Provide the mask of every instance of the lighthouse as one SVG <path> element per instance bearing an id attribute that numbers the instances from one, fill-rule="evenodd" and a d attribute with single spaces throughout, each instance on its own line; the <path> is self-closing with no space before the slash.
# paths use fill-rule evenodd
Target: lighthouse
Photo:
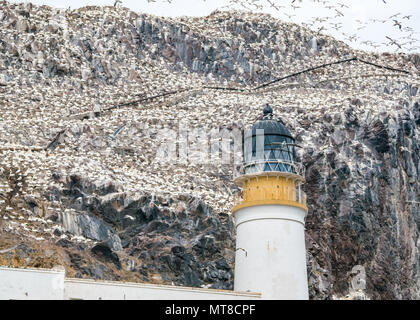
<path id="1" fill-rule="evenodd" d="M 234 283 L 234 290 L 242 291 L 261 292 L 263 299 L 281 299 L 304 300 L 308 299 L 308 290 L 304 228 L 307 212 L 306 197 L 301 188 L 304 181 L 303 167 L 296 159 L 295 151 L 296 145 L 294 139 L 282 121 L 273 119 L 273 109 L 267 104 L 263 111 L 263 116 L 249 129 L 245 131 L 243 144 L 244 156 L 243 170 L 240 175 L 235 177 L 234 181 L 241 189 L 241 194 L 235 200 L 235 204 L 232 210 L 236 231 L 236 245 Z"/>

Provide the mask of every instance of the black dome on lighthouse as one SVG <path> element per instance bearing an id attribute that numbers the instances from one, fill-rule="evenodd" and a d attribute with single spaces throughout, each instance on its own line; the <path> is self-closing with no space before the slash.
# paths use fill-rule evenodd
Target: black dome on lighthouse
<path id="1" fill-rule="evenodd" d="M 263 110 L 263 115 L 251 128 L 245 132 L 244 141 L 244 151 L 245 173 L 251 173 L 269 171 L 277 171 L 295 173 L 293 164 L 295 161 L 295 140 L 281 119 L 273 119 L 273 109 L 267 104 Z"/>
<path id="2" fill-rule="evenodd" d="M 281 135 L 287 137 L 293 138 L 289 130 L 285 126 L 282 120 L 280 119 L 277 120 L 273 119 L 273 110 L 268 103 L 263 110 L 263 115 L 262 119 L 258 120 L 252 127 L 252 134 L 255 135 L 257 129 L 263 129 L 265 135 Z"/>

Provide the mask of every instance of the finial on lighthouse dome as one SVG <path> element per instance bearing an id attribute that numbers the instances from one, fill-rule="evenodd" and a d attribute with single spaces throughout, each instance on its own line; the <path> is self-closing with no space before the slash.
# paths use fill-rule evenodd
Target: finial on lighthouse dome
<path id="1" fill-rule="evenodd" d="M 272 119 L 273 115 L 273 110 L 271 106 L 267 103 L 263 110 L 263 119 Z"/>

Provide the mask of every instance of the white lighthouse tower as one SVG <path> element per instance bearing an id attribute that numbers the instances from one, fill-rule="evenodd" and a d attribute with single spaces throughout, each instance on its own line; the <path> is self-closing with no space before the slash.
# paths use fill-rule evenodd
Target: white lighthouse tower
<path id="1" fill-rule="evenodd" d="M 234 216 L 236 231 L 236 245 L 234 290 L 241 291 L 261 292 L 263 299 L 308 299 L 308 291 L 304 229 L 305 217 L 307 213 L 306 197 L 301 188 L 304 178 L 301 164 L 295 161 L 295 141 L 281 120 L 274 120 L 272 108 L 268 104 L 263 110 L 263 118 L 255 123 L 250 130 L 246 131 L 244 137 L 244 170 L 243 174 L 235 178 L 235 183 L 242 188 L 242 193 L 232 210 Z"/>

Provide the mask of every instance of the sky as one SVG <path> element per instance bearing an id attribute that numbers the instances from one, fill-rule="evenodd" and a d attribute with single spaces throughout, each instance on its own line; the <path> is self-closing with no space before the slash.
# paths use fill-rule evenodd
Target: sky
<path id="1" fill-rule="evenodd" d="M 300 24 L 305 23 L 310 23 L 310 29 L 317 30 L 323 27 L 319 32 L 334 36 L 355 48 L 373 51 L 407 52 L 420 53 L 420 0 L 340 0 L 336 1 L 330 0 L 245 0 L 248 4 L 253 2 L 263 5 L 262 9 L 247 5 L 252 11 L 268 13 L 279 19 Z M 121 0 L 123 6 L 137 12 L 154 14 L 160 16 L 205 16 L 217 9 L 226 9 L 231 1 L 227 0 L 170 0 L 171 4 L 166 0 Z M 29 2 L 39 5 L 44 4 L 59 8 L 77 8 L 89 5 L 113 5 L 115 0 L 33 0 Z M 269 2 L 282 6 L 285 6 L 277 10 L 270 6 Z M 320 18 L 327 17 L 326 21 L 313 23 L 316 17 Z M 334 23 L 341 23 L 341 28 L 337 30 L 333 29 Z M 231 8 L 247 10 L 239 5 Z M 9 2 L 28 2 L 20 0 L 9 0 Z M 337 8 L 325 8 L 333 4 Z M 369 41 L 373 41 L 374 45 L 370 45 Z M 402 45 L 402 50 L 396 44 Z M 393 20 L 397 21 L 401 26 L 397 24 Z M 291 5 L 297 6 L 292 9 Z M 334 9 L 338 8 L 339 13 Z"/>

